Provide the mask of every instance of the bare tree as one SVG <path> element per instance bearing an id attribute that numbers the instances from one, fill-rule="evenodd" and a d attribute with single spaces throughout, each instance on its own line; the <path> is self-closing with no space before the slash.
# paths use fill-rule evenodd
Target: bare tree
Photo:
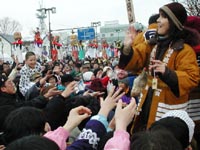
<path id="1" fill-rule="evenodd" d="M 6 18 L 0 19 L 0 33 L 3 34 L 7 34 L 11 35 L 15 32 L 17 31 L 21 31 L 22 30 L 22 26 L 19 22 L 8 17 L 4 17 Z"/>
<path id="2" fill-rule="evenodd" d="M 178 2 L 183 4 L 187 10 L 188 14 L 194 16 L 200 16 L 200 0 L 171 0 L 174 2 Z"/>

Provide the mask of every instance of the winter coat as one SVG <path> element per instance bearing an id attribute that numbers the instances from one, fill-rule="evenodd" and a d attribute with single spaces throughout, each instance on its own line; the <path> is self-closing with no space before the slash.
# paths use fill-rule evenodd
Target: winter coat
<path id="1" fill-rule="evenodd" d="M 166 64 L 166 72 L 162 75 L 160 74 L 158 78 L 158 88 L 154 90 L 152 88 L 152 81 L 153 77 L 150 73 L 148 76 L 148 82 L 145 88 L 142 93 L 139 101 L 138 110 L 139 112 L 136 120 L 140 121 L 139 117 L 143 114 L 145 114 L 147 126 L 148 127 L 156 120 L 158 120 L 165 113 L 170 110 L 175 109 L 181 109 L 186 110 L 188 105 L 188 99 L 190 90 L 198 85 L 199 77 L 199 70 L 196 59 L 196 56 L 192 48 L 188 45 L 184 44 L 182 40 L 180 40 L 171 45 L 163 54 L 163 58 L 158 58 Z M 125 68 L 125 70 L 133 71 L 137 72 L 147 65 L 149 60 L 153 57 L 155 58 L 154 53 L 155 55 L 156 47 L 145 42 L 144 42 L 134 47 L 132 47 L 133 49 L 128 56 L 122 54 L 120 60 L 121 65 L 120 66 Z M 148 108 L 143 106 L 148 105 Z"/>

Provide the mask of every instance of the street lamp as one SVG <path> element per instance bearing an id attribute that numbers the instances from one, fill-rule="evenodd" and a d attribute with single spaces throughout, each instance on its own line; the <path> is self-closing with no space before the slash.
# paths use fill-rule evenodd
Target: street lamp
<path id="1" fill-rule="evenodd" d="M 49 29 L 49 46 L 50 44 L 49 56 L 51 59 L 51 49 L 53 48 L 52 43 L 51 39 L 52 41 L 51 28 L 50 16 L 50 12 L 53 14 L 57 13 L 56 12 L 56 7 L 51 7 L 53 8 L 43 8 L 37 9 L 37 11 L 44 12 L 46 14 L 48 11 L 48 15 Z"/>
<path id="2" fill-rule="evenodd" d="M 99 21 L 97 22 L 91 22 L 91 26 L 94 27 L 95 27 L 96 32 L 95 35 L 97 41 L 97 27 L 100 26 L 101 26 L 101 22 Z"/>

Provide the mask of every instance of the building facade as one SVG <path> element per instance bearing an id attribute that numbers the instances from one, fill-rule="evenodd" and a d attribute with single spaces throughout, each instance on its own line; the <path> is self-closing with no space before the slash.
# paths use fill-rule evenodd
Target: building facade
<path id="1" fill-rule="evenodd" d="M 119 21 L 115 20 L 113 21 L 106 21 L 104 26 L 101 26 L 100 29 L 99 38 L 102 39 L 106 39 L 106 41 L 110 44 L 115 42 L 113 41 L 119 41 L 119 40 L 123 41 L 125 36 L 125 34 L 128 28 L 128 24 L 119 24 Z"/>

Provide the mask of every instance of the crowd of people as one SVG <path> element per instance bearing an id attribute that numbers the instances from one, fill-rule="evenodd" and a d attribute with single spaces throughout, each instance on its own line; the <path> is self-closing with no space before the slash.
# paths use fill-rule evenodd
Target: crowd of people
<path id="1" fill-rule="evenodd" d="M 199 77 L 198 55 L 200 43 L 200 37 L 199 30 L 194 26 L 195 19 L 189 22 L 186 10 L 181 3 L 174 2 L 164 5 L 159 9 L 159 13 L 150 17 L 148 29 L 140 30 L 131 23 L 125 36 L 123 44 L 119 46 L 120 56 L 106 58 L 92 58 L 88 57 L 84 59 L 74 61 L 70 56 L 62 60 L 37 61 L 37 55 L 33 52 L 27 52 L 25 56 L 25 61 L 21 64 L 17 57 L 13 56 L 13 64 L 0 61 L 0 135 L 0 150 L 96 150 L 175 150 L 198 149 L 200 136 L 200 115 L 199 106 L 200 102 Z M 191 104 L 196 106 L 194 110 Z M 197 97 L 192 98 L 193 94 Z"/>

